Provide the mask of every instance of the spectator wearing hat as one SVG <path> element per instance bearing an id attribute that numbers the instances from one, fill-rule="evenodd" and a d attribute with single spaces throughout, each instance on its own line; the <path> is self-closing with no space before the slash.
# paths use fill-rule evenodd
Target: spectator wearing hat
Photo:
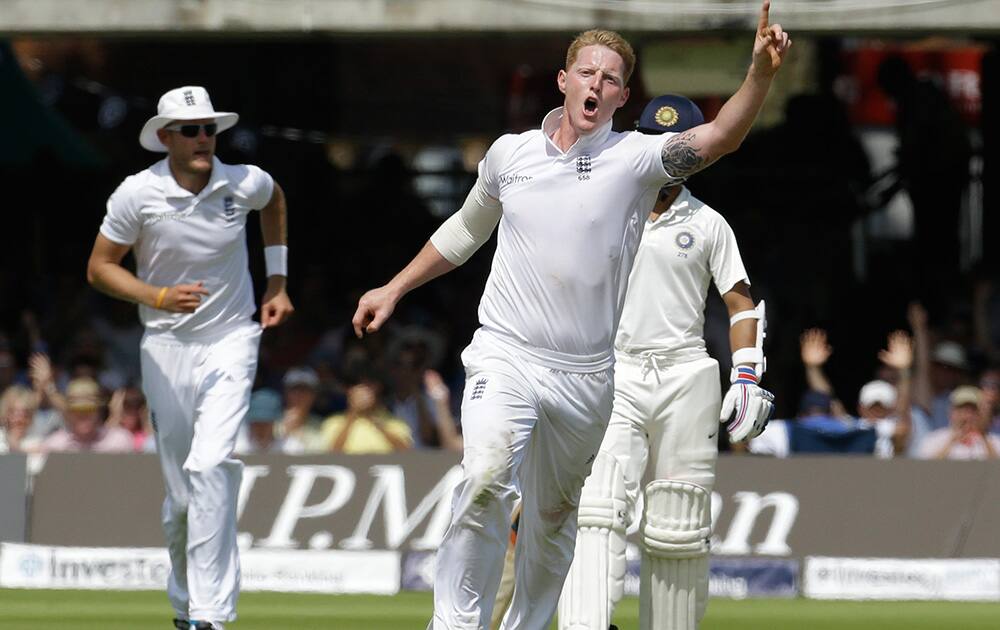
<path id="1" fill-rule="evenodd" d="M 42 452 L 132 452 L 132 439 L 128 431 L 116 426 L 105 426 L 104 421 L 104 397 L 97 382 L 89 378 L 77 378 L 68 383 L 65 395 L 66 403 L 64 428 L 58 430 L 43 441 L 41 447 Z"/>
<path id="2" fill-rule="evenodd" d="M 284 415 L 281 396 L 278 392 L 272 389 L 264 388 L 252 393 L 246 419 L 246 429 L 245 440 L 240 440 L 238 451 L 241 455 L 272 453 L 283 453 L 283 439 L 276 436 L 276 425 L 280 423 Z"/>
<path id="3" fill-rule="evenodd" d="M 914 403 L 928 414 L 930 427 L 934 430 L 948 427 L 950 422 L 950 394 L 956 387 L 968 383 L 968 362 L 965 349 L 959 344 L 953 341 L 942 341 L 932 345 L 932 335 L 928 326 L 926 310 L 920 304 L 911 304 L 908 311 L 908 317 L 914 337 L 915 362 L 914 367 Z"/>
<path id="4" fill-rule="evenodd" d="M 320 381 L 317 372 L 309 367 L 301 366 L 290 368 L 283 378 L 284 399 L 285 401 L 282 419 L 275 427 L 275 433 L 283 442 L 283 452 L 290 454 L 312 454 L 324 451 L 320 430 L 321 418 L 312 412 L 317 398 Z"/>
<path id="5" fill-rule="evenodd" d="M 918 450 L 918 457 L 925 459 L 977 460 L 994 459 L 1000 458 L 1000 437 L 988 433 L 986 429 L 986 418 L 982 412 L 982 390 L 972 386 L 962 386 L 955 389 L 950 396 L 950 426 L 930 433 L 921 443 Z"/>
<path id="6" fill-rule="evenodd" d="M 407 450 L 413 447 L 413 437 L 406 422 L 392 415 L 381 401 L 385 383 L 371 365 L 364 361 L 345 370 L 343 380 L 346 385 L 347 409 L 342 413 L 333 415 L 326 419 L 321 428 L 321 436 L 327 451 L 352 454 L 382 454 Z"/>
<path id="7" fill-rule="evenodd" d="M 865 384 L 858 393 L 858 427 L 863 428 L 874 428 L 876 433 L 875 456 L 885 459 L 892 458 L 896 453 L 905 454 L 909 443 L 910 431 L 908 404 L 902 407 L 898 404 L 899 398 L 896 387 L 884 380 L 873 380 Z"/>

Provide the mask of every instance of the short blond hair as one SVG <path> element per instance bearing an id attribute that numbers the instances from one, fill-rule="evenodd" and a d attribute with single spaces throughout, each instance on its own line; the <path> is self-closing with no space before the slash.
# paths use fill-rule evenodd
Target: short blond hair
<path id="1" fill-rule="evenodd" d="M 15 407 L 21 407 L 33 414 L 37 409 L 37 396 L 33 390 L 21 385 L 12 385 L 5 390 L 0 398 L 0 426 L 5 425 L 8 419 L 8 416 Z"/>
<path id="2" fill-rule="evenodd" d="M 572 41 L 567 51 L 566 62 L 566 70 L 575 62 L 580 50 L 585 47 L 593 45 L 598 45 L 606 47 L 618 54 L 624 60 L 625 70 L 623 80 L 627 84 L 634 69 L 636 57 L 633 48 L 619 33 L 613 31 L 601 29 L 593 29 L 581 33 Z"/>

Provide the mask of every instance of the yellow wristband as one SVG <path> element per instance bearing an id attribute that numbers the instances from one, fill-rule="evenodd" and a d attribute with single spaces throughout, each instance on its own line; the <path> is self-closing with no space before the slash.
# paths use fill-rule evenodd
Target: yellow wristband
<path id="1" fill-rule="evenodd" d="M 163 287 L 159 292 L 154 305 L 154 309 L 160 309 L 163 303 L 165 297 L 169 287 Z"/>

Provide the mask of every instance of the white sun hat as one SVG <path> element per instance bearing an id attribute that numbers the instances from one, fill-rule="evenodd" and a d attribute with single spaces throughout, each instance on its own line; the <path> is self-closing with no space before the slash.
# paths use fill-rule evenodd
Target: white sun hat
<path id="1" fill-rule="evenodd" d="M 179 121 L 205 119 L 215 119 L 217 126 L 216 134 L 234 126 L 238 120 L 238 114 L 230 112 L 215 112 L 206 89 L 199 86 L 184 86 L 166 92 L 158 101 L 157 115 L 148 120 L 143 127 L 139 137 L 140 145 L 145 149 L 156 152 L 166 152 L 167 148 L 161 142 L 157 136 L 157 131 L 173 121 Z"/>

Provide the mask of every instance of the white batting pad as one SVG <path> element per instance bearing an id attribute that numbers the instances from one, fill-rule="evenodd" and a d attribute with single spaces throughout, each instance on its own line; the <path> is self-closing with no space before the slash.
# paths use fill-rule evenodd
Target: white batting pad
<path id="1" fill-rule="evenodd" d="M 608 628 L 615 605 L 623 596 L 626 567 L 625 548 L 628 510 L 622 469 L 614 456 L 601 451 L 596 458 L 591 474 L 587 479 L 581 496 L 578 517 L 578 529 L 574 560 L 564 585 L 558 608 L 560 630 L 604 630 Z"/>
<path id="2" fill-rule="evenodd" d="M 710 528 L 710 495 L 704 488 L 687 482 L 660 480 L 649 483 L 645 490 L 645 514 L 641 529 L 643 554 L 640 589 L 640 629 L 645 630 L 696 630 L 707 606 L 708 588 L 708 560 Z"/>

